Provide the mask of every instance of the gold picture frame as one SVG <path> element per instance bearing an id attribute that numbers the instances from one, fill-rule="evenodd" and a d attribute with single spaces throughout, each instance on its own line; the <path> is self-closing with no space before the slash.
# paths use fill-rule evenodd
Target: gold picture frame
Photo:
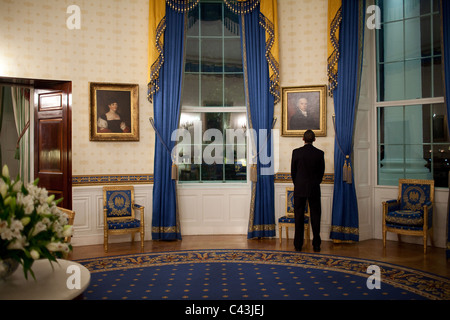
<path id="1" fill-rule="evenodd" d="M 282 88 L 282 136 L 302 136 L 308 128 L 313 131 L 317 137 L 321 137 L 326 136 L 326 95 L 327 89 L 326 85 L 315 85 L 313 86 L 291 87 Z M 302 113 L 300 109 L 306 109 L 306 113 Z"/>
<path id="2" fill-rule="evenodd" d="M 136 84 L 122 84 L 110 83 L 90 82 L 90 141 L 139 141 L 139 86 Z"/>

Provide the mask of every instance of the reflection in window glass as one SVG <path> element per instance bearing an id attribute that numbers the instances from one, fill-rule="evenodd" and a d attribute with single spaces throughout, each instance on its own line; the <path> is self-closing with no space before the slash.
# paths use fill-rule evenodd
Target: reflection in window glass
<path id="1" fill-rule="evenodd" d="M 440 9 L 438 0 L 379 0 L 375 2 L 381 8 L 381 28 L 376 31 L 377 79 L 377 121 L 378 185 L 398 185 L 398 178 L 434 179 L 436 187 L 448 187 L 448 161 L 450 157 L 450 142 L 448 129 L 446 108 L 443 102 L 443 88 L 440 35 Z"/>
<path id="2" fill-rule="evenodd" d="M 186 39 L 186 54 L 181 112 L 177 144 L 177 156 L 179 172 L 179 181 L 186 182 L 226 182 L 247 181 L 247 144 L 245 135 L 246 125 L 246 107 L 244 91 L 244 79 L 239 28 L 239 17 L 228 9 L 223 2 L 213 1 L 201 1 L 196 7 L 189 12 Z"/>

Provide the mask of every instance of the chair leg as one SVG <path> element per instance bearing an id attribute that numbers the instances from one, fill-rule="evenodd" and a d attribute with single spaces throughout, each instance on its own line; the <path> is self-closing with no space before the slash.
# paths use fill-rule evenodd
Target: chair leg
<path id="1" fill-rule="evenodd" d="M 286 230 L 286 240 L 289 241 L 289 227 L 286 226 L 285 228 Z"/>
<path id="2" fill-rule="evenodd" d="M 281 244 L 282 241 L 282 226 L 279 226 L 279 240 Z"/>
<path id="3" fill-rule="evenodd" d="M 144 236 L 145 238 L 144 234 L 144 230 L 141 230 L 140 234 L 141 242 L 141 251 L 144 251 Z"/>
<path id="4" fill-rule="evenodd" d="M 387 233 L 384 229 L 383 234 L 383 247 L 386 248 L 386 239 Z"/>
<path id="5" fill-rule="evenodd" d="M 104 251 L 105 253 L 108 252 L 108 236 L 107 232 L 105 232 L 104 237 Z"/>
<path id="6" fill-rule="evenodd" d="M 427 250 L 427 239 L 428 237 L 427 232 L 425 232 L 423 237 L 424 247 L 424 254 L 426 254 Z"/>

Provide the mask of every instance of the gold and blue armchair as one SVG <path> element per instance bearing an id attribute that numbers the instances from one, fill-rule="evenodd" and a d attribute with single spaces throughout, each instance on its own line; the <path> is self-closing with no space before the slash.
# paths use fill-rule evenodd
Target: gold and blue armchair
<path id="1" fill-rule="evenodd" d="M 279 218 L 278 221 L 279 231 L 280 243 L 282 240 L 282 228 L 285 227 L 286 229 L 286 239 L 289 239 L 288 231 L 289 227 L 295 228 L 294 200 L 294 188 L 289 186 L 286 190 L 286 207 L 285 205 L 286 210 L 285 215 Z M 307 205 L 305 209 L 305 216 L 304 220 L 305 232 L 304 231 L 306 241 L 309 242 L 310 237 L 309 224 L 309 218 L 310 220 L 309 211 L 308 209 L 310 207 Z"/>
<path id="2" fill-rule="evenodd" d="M 144 244 L 145 231 L 144 226 L 144 207 L 136 204 L 134 197 L 134 186 L 103 186 L 104 224 L 104 251 L 108 252 L 108 241 L 109 235 L 118 235 L 130 233 L 132 242 L 134 242 L 135 232 L 140 234 L 141 249 L 143 252 Z M 139 219 L 134 213 L 139 210 Z"/>
<path id="3" fill-rule="evenodd" d="M 397 233 L 400 242 L 400 235 L 422 236 L 424 245 L 424 255 L 427 250 L 427 239 L 429 235 L 433 246 L 432 230 L 434 205 L 434 180 L 406 179 L 399 179 L 398 192 L 398 198 L 396 199 L 383 202 L 383 246 L 386 247 L 386 240 L 387 232 Z"/>

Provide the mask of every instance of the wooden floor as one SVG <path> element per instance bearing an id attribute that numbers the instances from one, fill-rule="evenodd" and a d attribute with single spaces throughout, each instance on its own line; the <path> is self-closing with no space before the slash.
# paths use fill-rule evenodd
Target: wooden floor
<path id="1" fill-rule="evenodd" d="M 450 278 L 450 260 L 446 260 L 446 251 L 442 248 L 428 247 L 427 255 L 423 255 L 423 246 L 419 245 L 393 241 L 388 241 L 385 249 L 381 240 L 367 240 L 352 244 L 336 244 L 330 241 L 322 241 L 321 253 L 381 261 L 421 270 Z M 273 250 L 294 251 L 292 240 L 286 241 L 285 239 L 280 243 L 279 239 L 256 239 L 248 240 L 245 235 L 210 235 L 206 236 L 185 236 L 179 241 L 145 241 L 144 252 L 157 252 L 183 250 L 208 249 L 252 249 Z M 108 253 L 104 252 L 103 245 L 75 246 L 69 256 L 72 260 L 129 254 L 140 253 L 140 244 L 137 240 L 134 244 L 130 242 L 120 243 L 110 243 Z M 311 243 L 304 245 L 304 252 L 313 252 Z"/>

